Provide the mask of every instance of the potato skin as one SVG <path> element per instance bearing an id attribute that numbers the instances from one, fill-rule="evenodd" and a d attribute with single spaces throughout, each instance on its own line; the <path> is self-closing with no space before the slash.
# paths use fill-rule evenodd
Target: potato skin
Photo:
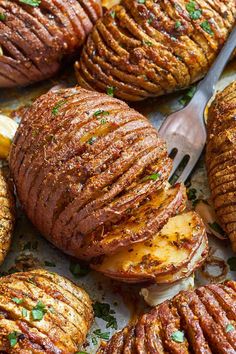
<path id="1" fill-rule="evenodd" d="M 233 250 L 236 252 L 236 223 L 235 191 L 236 179 L 235 175 L 236 169 L 236 162 L 235 158 L 236 154 L 236 123 L 235 119 L 236 111 L 236 80 L 222 91 L 223 92 L 218 93 L 209 110 L 207 126 L 208 135 L 206 153 L 206 163 L 208 175 L 208 179 L 215 210 L 222 228 L 227 234 L 231 241 Z"/>
<path id="2" fill-rule="evenodd" d="M 172 162 L 168 156 L 165 143 L 159 138 L 158 134 L 145 117 L 129 107 L 123 102 L 106 95 L 78 88 L 73 88 L 45 94 L 38 99 L 26 113 L 20 125 L 13 143 L 10 155 L 10 167 L 19 198 L 28 216 L 45 237 L 65 252 L 79 258 L 81 243 L 94 232 L 99 234 L 108 232 L 113 226 L 130 218 L 135 211 L 150 195 L 163 187 L 171 172 Z"/>
<path id="3" fill-rule="evenodd" d="M 84 341 L 93 319 L 93 314 L 91 302 L 88 295 L 84 290 L 79 288 L 67 279 L 53 273 L 41 269 L 37 269 L 27 272 L 22 272 L 13 274 L 0 279 L 0 349 L 9 354 L 18 353 L 29 353 L 66 354 L 74 354 L 78 348 Z M 38 304 L 45 309 L 42 318 L 36 320 L 35 316 L 33 311 Z M 8 335 L 15 331 L 17 332 L 17 343 L 11 345 Z"/>
<path id="4" fill-rule="evenodd" d="M 0 56 L 0 87 L 4 87 L 25 86 L 50 77 L 56 73 L 60 67 L 62 58 L 73 55 L 78 49 L 82 45 L 97 19 L 102 15 L 101 0 L 58 0 L 54 1 L 42 0 L 38 6 L 30 6 L 18 0 L 3 0 L 0 4 L 0 12 L 3 18 L 0 22 L 0 47 L 2 52 Z"/>
<path id="5" fill-rule="evenodd" d="M 9 177 L 9 171 L 4 170 L 0 168 L 0 265 L 4 260 L 10 247 L 11 241 L 15 223 L 15 200 L 13 192 L 13 186 L 11 181 Z"/>
<path id="6" fill-rule="evenodd" d="M 211 65 L 234 25 L 236 16 L 236 4 L 234 0 L 218 0 L 214 1 L 202 0 L 195 0 L 193 4 L 195 11 L 191 11 L 191 2 L 187 0 L 161 0 L 157 1 L 151 0 L 141 2 L 134 0 L 123 0 L 120 4 L 113 7 L 95 25 L 83 49 L 81 57 L 75 65 L 77 80 L 82 87 L 104 92 L 112 89 L 116 97 L 129 101 L 137 101 L 166 94 L 187 87 L 204 76 Z"/>
<path id="7" fill-rule="evenodd" d="M 231 354 L 235 353 L 236 347 L 236 331 L 235 326 L 236 310 L 235 306 L 236 286 L 236 282 L 229 281 L 223 284 L 212 284 L 201 287 L 193 291 L 182 291 L 171 300 L 167 300 L 139 318 L 135 326 L 127 327 L 120 332 L 116 333 L 107 344 L 103 344 L 97 352 L 97 354 L 104 354 L 117 353 L 121 354 L 152 353 L 186 354 L 190 353 L 197 354 Z M 184 335 L 183 341 L 179 335 L 182 335 L 176 331 L 182 332 Z"/>

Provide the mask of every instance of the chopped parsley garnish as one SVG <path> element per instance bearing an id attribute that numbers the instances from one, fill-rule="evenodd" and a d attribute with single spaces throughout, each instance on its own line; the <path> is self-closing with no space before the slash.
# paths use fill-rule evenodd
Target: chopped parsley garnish
<path id="1" fill-rule="evenodd" d="M 150 180 L 154 180 L 154 181 L 158 180 L 161 176 L 159 173 L 155 173 L 148 176 L 145 176 L 143 180 L 144 181 Z"/>
<path id="2" fill-rule="evenodd" d="M 90 138 L 87 142 L 89 145 L 93 145 L 94 143 L 94 142 L 98 139 L 94 136 Z"/>
<path id="3" fill-rule="evenodd" d="M 236 271 L 236 257 L 232 257 L 228 259 L 227 262 L 229 266 L 231 271 Z"/>
<path id="4" fill-rule="evenodd" d="M 116 13 L 115 11 L 111 11 L 110 14 L 110 15 L 113 19 L 114 17 L 115 19 Z"/>
<path id="5" fill-rule="evenodd" d="M 93 334 L 94 334 L 99 338 L 106 340 L 109 340 L 110 336 L 110 334 L 111 333 L 107 332 L 102 333 L 100 329 L 98 329 L 94 331 Z"/>
<path id="6" fill-rule="evenodd" d="M 196 199 L 196 195 L 197 191 L 195 188 L 190 188 L 187 190 L 187 194 L 188 200 L 194 200 Z"/>
<path id="7" fill-rule="evenodd" d="M 16 343 L 17 344 L 19 336 L 22 334 L 16 331 L 14 331 L 8 334 L 8 339 L 11 347 L 15 347 Z"/>
<path id="8" fill-rule="evenodd" d="M 59 113 L 59 109 L 66 103 L 66 100 L 60 100 L 60 101 L 56 103 L 54 107 L 52 109 L 52 113 L 53 115 L 57 115 Z"/>
<path id="9" fill-rule="evenodd" d="M 89 266 L 80 264 L 76 262 L 72 261 L 71 260 L 69 269 L 71 273 L 72 273 L 75 278 L 78 278 L 87 275 L 90 271 L 90 270 Z"/>
<path id="10" fill-rule="evenodd" d="M 23 301 L 23 299 L 18 298 L 14 297 L 13 299 L 12 297 L 12 301 L 16 303 L 17 304 L 21 304 Z"/>
<path id="11" fill-rule="evenodd" d="M 181 331 L 177 331 L 171 334 L 171 339 L 176 342 L 179 343 L 180 343 L 184 342 L 185 338 L 184 336 L 184 332 Z"/>
<path id="12" fill-rule="evenodd" d="M 103 119 L 100 120 L 100 123 L 103 125 L 107 123 L 107 120 L 103 118 Z"/>
<path id="13" fill-rule="evenodd" d="M 95 316 L 95 317 L 100 318 L 107 322 L 106 327 L 107 328 L 111 327 L 112 328 L 117 329 L 117 321 L 115 317 L 113 316 L 115 313 L 115 311 L 111 309 L 109 304 L 105 303 L 96 302 L 93 304 L 93 308 Z"/>
<path id="14" fill-rule="evenodd" d="M 106 94 L 112 97 L 114 96 L 115 87 L 111 86 L 108 86 L 106 92 L 108 93 Z"/>
<path id="15" fill-rule="evenodd" d="M 196 91 L 196 86 L 192 86 L 187 92 L 179 101 L 179 103 L 183 105 L 184 106 L 188 104 L 193 97 Z"/>
<path id="16" fill-rule="evenodd" d="M 93 116 L 97 117 L 98 116 L 105 116 L 111 114 L 107 111 L 102 110 L 98 110 L 94 112 Z"/>
<path id="17" fill-rule="evenodd" d="M 19 2 L 29 5 L 34 7 L 38 7 L 40 5 L 41 1 L 42 0 L 19 0 Z"/>
<path id="18" fill-rule="evenodd" d="M 88 354 L 88 352 L 80 351 L 78 352 L 74 353 L 76 354 Z"/>
<path id="19" fill-rule="evenodd" d="M 200 18 L 202 14 L 202 10 L 196 7 L 196 4 L 194 0 L 190 0 L 192 1 L 188 1 L 190 2 L 186 4 L 186 9 L 188 12 L 191 19 L 196 20 Z"/>
<path id="20" fill-rule="evenodd" d="M 149 46 L 153 46 L 153 43 L 151 41 L 143 40 L 143 44 Z"/>
<path id="21" fill-rule="evenodd" d="M 28 312 L 27 309 L 23 308 L 21 312 L 22 312 L 22 317 L 25 317 L 23 318 L 27 317 Z"/>
<path id="22" fill-rule="evenodd" d="M 2 13 L 0 13 L 0 21 L 5 21 L 6 19 L 6 14 Z"/>
<path id="23" fill-rule="evenodd" d="M 43 319 L 44 315 L 47 311 L 45 307 L 47 307 L 41 302 L 43 301 L 38 301 L 37 305 L 32 309 L 31 313 L 34 321 L 39 321 Z"/>
<path id="24" fill-rule="evenodd" d="M 46 261 L 44 262 L 45 266 L 50 267 L 56 267 L 56 264 L 53 262 Z"/>
<path id="25" fill-rule="evenodd" d="M 217 222 L 212 222 L 214 223 L 208 223 L 209 227 L 213 230 L 217 232 L 222 235 L 223 235 L 225 234 L 223 229 L 221 227 Z"/>
<path id="26" fill-rule="evenodd" d="M 226 333 L 227 333 L 231 332 L 235 330 L 235 328 L 232 324 L 228 324 L 226 327 Z"/>
<path id="27" fill-rule="evenodd" d="M 136 1 L 140 4 L 145 4 L 146 0 L 138 0 Z"/>
<path id="28" fill-rule="evenodd" d="M 179 20 L 175 22 L 175 29 L 179 29 L 182 25 L 180 21 Z"/>
<path id="29" fill-rule="evenodd" d="M 206 20 L 200 24 L 201 28 L 206 32 L 211 35 L 214 35 L 214 33 L 209 22 Z"/>

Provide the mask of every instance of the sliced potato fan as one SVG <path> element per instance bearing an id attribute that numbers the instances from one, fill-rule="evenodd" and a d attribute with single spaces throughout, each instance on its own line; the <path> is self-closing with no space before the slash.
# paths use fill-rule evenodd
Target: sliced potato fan
<path id="1" fill-rule="evenodd" d="M 204 226 L 200 218 L 196 213 L 191 211 L 171 218 L 161 231 L 151 238 L 145 241 L 134 244 L 129 247 L 124 248 L 114 255 L 104 257 L 101 263 L 93 264 L 92 267 L 110 277 L 128 282 L 136 282 L 152 280 L 159 283 L 168 283 L 186 277 L 194 271 L 197 266 L 204 260 L 207 250 L 207 240 Z"/>
<path id="2" fill-rule="evenodd" d="M 82 258 L 89 258 L 104 254 L 114 253 L 121 247 L 130 245 L 136 242 L 147 239 L 160 230 L 170 217 L 175 215 L 184 210 L 186 199 L 185 186 L 178 184 L 175 187 L 158 191 L 150 196 L 145 202 L 132 213 L 130 218 L 126 221 L 114 226 L 110 232 L 106 233 L 101 233 L 100 238 L 97 232 L 92 234 L 86 238 L 79 252 L 80 252 L 79 256 Z"/>

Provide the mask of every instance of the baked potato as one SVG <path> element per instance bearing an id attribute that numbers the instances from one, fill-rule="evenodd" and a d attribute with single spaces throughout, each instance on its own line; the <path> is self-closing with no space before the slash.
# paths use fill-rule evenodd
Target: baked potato
<path id="1" fill-rule="evenodd" d="M 4 260 L 10 247 L 13 232 L 15 223 L 15 201 L 13 191 L 13 187 L 12 183 L 9 178 L 9 174 L 7 170 L 0 168 L 0 265 Z"/>
<path id="2" fill-rule="evenodd" d="M 152 281 L 156 283 L 172 283 L 176 281 L 189 276 L 205 259 L 207 252 L 207 239 L 205 229 L 201 219 L 195 212 L 188 212 L 170 218 L 161 231 L 145 241 L 136 243 L 124 248 L 111 256 L 105 256 L 99 261 L 91 265 L 94 269 L 112 278 L 128 282 L 139 282 Z"/>
<path id="3" fill-rule="evenodd" d="M 78 88 L 63 89 L 43 95 L 28 109 L 23 118 L 12 145 L 10 156 L 10 167 L 20 201 L 30 219 L 45 237 L 65 252 L 76 257 L 81 257 L 81 245 L 95 233 L 97 236 L 109 233 L 113 226 L 130 219 L 139 207 L 148 200 L 149 196 L 164 187 L 172 167 L 172 162 L 168 156 L 165 143 L 159 138 L 158 134 L 145 117 L 129 107 L 123 102 L 102 94 Z M 182 203 L 177 195 L 178 204 L 173 203 L 167 210 L 165 218 L 159 220 L 160 228 Z M 150 235 L 151 229 L 143 229 L 140 238 L 146 232 Z M 92 258 L 95 252 L 91 252 L 85 256 Z M 118 245 L 123 241 L 120 234 Z M 102 251 L 109 253 L 109 248 Z"/>
<path id="4" fill-rule="evenodd" d="M 206 74 L 234 25 L 236 16 L 236 5 L 235 0 L 176 0 L 161 0 L 157 1 L 151 0 L 122 0 L 120 4 L 113 7 L 105 13 L 104 17 L 97 22 L 88 38 L 81 55 L 75 65 L 77 80 L 82 87 L 104 92 L 129 101 L 135 101 L 142 100 L 148 97 L 155 97 L 185 88 L 200 79 Z"/>
<path id="5" fill-rule="evenodd" d="M 202 353 L 207 354 L 234 354 L 236 350 L 236 309 L 235 305 L 236 291 L 236 282 L 232 281 L 228 281 L 223 284 L 212 284 L 201 287 L 193 291 L 185 291 L 181 292 L 175 297 L 171 301 L 167 300 L 140 318 L 135 325 L 124 328 L 123 331 L 116 333 L 108 343 L 104 343 L 97 352 L 97 354 L 123 354 L 127 353 L 132 354 L 140 353 L 177 354 L 198 354 Z"/>
<path id="6" fill-rule="evenodd" d="M 0 5 L 0 87 L 5 87 L 24 86 L 50 77 L 57 72 L 61 64 L 62 59 L 74 54 L 85 40 L 86 36 L 91 30 L 95 22 L 102 14 L 102 9 L 100 0 L 58 0 L 54 1 L 44 0 L 35 0 L 31 1 L 21 0 L 1 0 Z"/>
<path id="7" fill-rule="evenodd" d="M 68 280 L 56 274 L 40 269 L 27 272 L 21 272 L 0 278 L 0 351 L 9 354 L 37 353 L 73 354 L 78 351 L 80 346 L 84 341 L 93 319 L 93 314 L 91 302 L 86 292 L 76 286 Z"/>
<path id="8" fill-rule="evenodd" d="M 214 206 L 221 226 L 229 237 L 234 251 L 236 251 L 236 209 L 235 205 L 236 165 L 236 124 L 235 120 L 236 110 L 236 81 L 235 81 L 217 95 L 209 110 L 207 126 L 208 135 L 206 153 L 206 163 L 208 174 L 208 179 Z"/>

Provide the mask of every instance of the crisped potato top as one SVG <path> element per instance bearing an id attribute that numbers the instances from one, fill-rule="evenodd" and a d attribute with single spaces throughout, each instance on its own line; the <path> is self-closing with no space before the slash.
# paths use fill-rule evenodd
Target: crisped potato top
<path id="1" fill-rule="evenodd" d="M 52 354 L 74 354 L 79 348 L 84 341 L 91 324 L 93 316 L 91 302 L 86 292 L 76 286 L 68 280 L 56 274 L 40 269 L 19 273 L 4 277 L 0 279 L 0 351 L 13 354 L 18 353 L 29 353 L 39 354 L 43 353 Z"/>

